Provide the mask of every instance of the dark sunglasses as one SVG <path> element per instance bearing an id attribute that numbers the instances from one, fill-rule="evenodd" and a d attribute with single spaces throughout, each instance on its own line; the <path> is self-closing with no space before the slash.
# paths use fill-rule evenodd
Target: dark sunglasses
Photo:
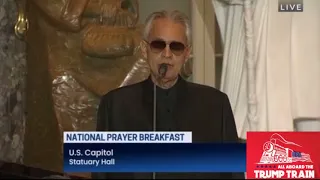
<path id="1" fill-rule="evenodd" d="M 155 40 L 151 42 L 150 43 L 146 41 L 149 45 L 152 52 L 157 53 L 159 53 L 162 52 L 166 47 L 168 43 L 170 49 L 172 53 L 178 56 L 182 54 L 186 48 L 186 47 L 183 43 L 179 42 L 173 41 L 169 43 L 166 42 L 162 40 Z"/>

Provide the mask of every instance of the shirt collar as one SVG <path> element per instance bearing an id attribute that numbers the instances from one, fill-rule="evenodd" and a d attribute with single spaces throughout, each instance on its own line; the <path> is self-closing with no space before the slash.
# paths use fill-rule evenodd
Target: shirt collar
<path id="1" fill-rule="evenodd" d="M 169 92 L 173 91 L 176 92 L 177 96 L 177 98 L 182 99 L 184 99 L 186 94 L 187 89 L 186 86 L 187 83 L 179 74 L 177 82 L 176 81 L 175 85 L 168 89 L 162 89 L 159 87 L 157 87 L 157 91 L 159 90 L 163 92 Z M 148 79 L 145 80 L 143 84 L 143 95 L 144 99 L 148 102 L 152 102 L 153 98 L 154 84 L 151 78 L 151 76 L 149 76 Z"/>

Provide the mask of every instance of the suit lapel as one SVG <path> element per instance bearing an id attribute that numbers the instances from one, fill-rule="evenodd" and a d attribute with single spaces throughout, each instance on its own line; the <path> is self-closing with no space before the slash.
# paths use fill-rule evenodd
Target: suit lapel
<path id="1" fill-rule="evenodd" d="M 174 112 L 174 117 L 177 131 L 187 131 L 191 130 L 190 121 L 189 123 L 191 117 L 188 116 L 190 110 L 188 109 L 189 105 L 189 101 L 188 103 L 189 98 L 188 95 L 189 91 L 187 82 L 182 78 L 180 76 L 181 80 L 179 81 L 181 81 L 178 86 L 177 93 L 177 99 L 176 106 Z"/>
<path id="2" fill-rule="evenodd" d="M 141 94 L 143 101 L 142 106 L 142 110 L 146 115 L 145 123 L 148 124 L 148 130 L 153 130 L 153 85 L 150 75 L 149 78 L 142 82 L 142 96 Z"/>

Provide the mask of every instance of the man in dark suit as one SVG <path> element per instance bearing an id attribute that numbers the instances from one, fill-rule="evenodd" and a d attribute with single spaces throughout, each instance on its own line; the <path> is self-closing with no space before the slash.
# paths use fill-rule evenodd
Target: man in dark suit
<path id="1" fill-rule="evenodd" d="M 181 68 L 188 58 L 191 50 L 190 43 L 190 26 L 187 17 L 179 11 L 167 12 L 163 11 L 151 14 L 147 20 L 145 25 L 144 40 L 141 45 L 142 53 L 147 60 L 151 70 L 151 74 L 149 78 L 142 82 L 113 90 L 102 97 L 98 112 L 97 127 L 97 131 L 192 131 L 193 142 L 238 142 L 237 132 L 233 115 L 227 95 L 214 88 L 185 81 L 179 74 Z M 117 178 L 140 179 L 176 179 L 185 178 L 204 179 L 227 178 L 244 178 L 244 173 L 154 173 L 122 173 L 92 173 L 93 178 L 119 179 Z"/>

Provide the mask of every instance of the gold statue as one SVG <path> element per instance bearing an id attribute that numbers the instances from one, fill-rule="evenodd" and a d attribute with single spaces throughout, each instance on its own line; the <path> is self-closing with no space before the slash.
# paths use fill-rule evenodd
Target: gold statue
<path id="1" fill-rule="evenodd" d="M 144 80 L 149 74 L 149 69 L 145 61 L 140 57 L 139 50 L 142 34 L 142 26 L 138 25 L 139 15 L 139 7 L 138 0 L 16 0 L 20 6 L 25 3 L 25 15 L 20 13 L 19 19 L 15 29 L 17 36 L 24 39 L 27 43 L 27 66 L 28 70 L 27 85 L 27 100 L 26 105 L 27 111 L 26 128 L 24 148 L 24 164 L 39 167 L 58 172 L 62 172 L 62 131 L 86 131 L 95 130 L 95 122 L 96 112 L 100 97 L 109 91 L 118 87 L 127 85 Z M 182 75 L 187 76 L 191 75 L 190 66 L 187 67 Z"/>
<path id="2" fill-rule="evenodd" d="M 24 148 L 24 164 L 39 167 L 59 172 L 62 172 L 62 131 L 86 131 L 95 129 L 95 118 L 100 96 L 122 85 L 130 72 L 137 67 L 136 63 L 139 59 L 138 46 L 141 40 L 140 29 L 137 25 L 138 19 L 138 1 L 108 0 L 28 0 L 26 4 L 25 16 L 20 14 L 15 30 L 18 37 L 25 38 L 27 45 L 27 66 L 28 70 L 27 85 L 27 111 L 26 130 Z M 147 69 L 140 77 L 135 80 L 140 81 L 148 76 Z M 134 82 L 128 81 L 127 84 Z"/>

